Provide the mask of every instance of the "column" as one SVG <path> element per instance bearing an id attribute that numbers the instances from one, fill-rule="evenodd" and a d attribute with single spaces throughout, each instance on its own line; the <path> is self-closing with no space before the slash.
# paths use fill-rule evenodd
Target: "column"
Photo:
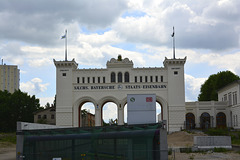
<path id="1" fill-rule="evenodd" d="M 101 126 L 101 116 L 102 118 L 101 113 L 102 115 L 101 111 L 101 108 L 98 104 L 96 107 L 95 105 L 95 126 Z"/>
<path id="2" fill-rule="evenodd" d="M 118 125 L 124 125 L 124 107 L 121 107 L 121 104 L 119 104 L 118 109 Z"/>

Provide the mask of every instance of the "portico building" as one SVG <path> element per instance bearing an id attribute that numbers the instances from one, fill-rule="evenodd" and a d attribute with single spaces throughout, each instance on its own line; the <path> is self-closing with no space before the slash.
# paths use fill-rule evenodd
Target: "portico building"
<path id="1" fill-rule="evenodd" d="M 81 106 L 87 102 L 93 102 L 95 109 L 95 126 L 102 126 L 102 108 L 106 103 L 111 102 L 115 103 L 117 106 L 117 113 L 118 125 L 124 125 L 124 107 L 127 103 L 127 94 L 156 94 L 156 101 L 162 107 L 161 112 L 162 119 L 167 121 L 167 126 L 169 131 L 177 131 L 184 127 L 185 115 L 185 96 L 184 73 L 184 65 L 186 61 L 186 57 L 182 59 L 172 59 L 164 58 L 163 67 L 145 68 L 134 68 L 133 62 L 127 58 L 123 59 L 121 57 L 117 59 L 113 58 L 106 63 L 106 68 L 98 69 L 78 69 L 78 65 L 74 59 L 71 61 L 54 61 L 56 68 L 56 125 L 65 126 L 81 127 Z"/>

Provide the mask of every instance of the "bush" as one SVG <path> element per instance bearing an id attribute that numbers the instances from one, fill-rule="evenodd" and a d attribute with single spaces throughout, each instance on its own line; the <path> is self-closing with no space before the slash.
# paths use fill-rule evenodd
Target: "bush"
<path id="1" fill-rule="evenodd" d="M 11 143 L 16 144 L 16 133 L 0 133 L 0 142 L 7 142 Z"/>
<path id="2" fill-rule="evenodd" d="M 229 132 L 227 128 L 222 129 L 214 128 L 210 128 L 212 129 L 208 129 L 208 130 L 204 132 L 207 134 L 211 136 L 226 136 L 230 133 Z"/>

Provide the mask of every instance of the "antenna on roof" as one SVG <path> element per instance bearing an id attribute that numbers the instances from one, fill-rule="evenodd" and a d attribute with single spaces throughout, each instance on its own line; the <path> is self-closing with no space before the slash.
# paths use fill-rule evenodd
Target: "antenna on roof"
<path id="1" fill-rule="evenodd" d="M 174 25 L 173 28 L 173 32 L 171 36 L 173 37 L 173 59 L 177 59 L 175 57 L 175 38 Z"/>

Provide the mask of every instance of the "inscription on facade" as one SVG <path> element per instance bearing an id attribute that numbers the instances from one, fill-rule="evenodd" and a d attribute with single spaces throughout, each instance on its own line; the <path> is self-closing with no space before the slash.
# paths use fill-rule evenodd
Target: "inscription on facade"
<path id="1" fill-rule="evenodd" d="M 117 89 L 119 90 L 124 89 L 128 90 L 131 89 L 129 90 L 133 89 L 131 90 L 138 89 L 162 89 L 167 88 L 167 85 L 163 84 L 164 85 L 123 85 L 119 84 L 121 85 L 117 85 L 101 86 L 74 86 L 74 90 L 112 90 Z"/>

